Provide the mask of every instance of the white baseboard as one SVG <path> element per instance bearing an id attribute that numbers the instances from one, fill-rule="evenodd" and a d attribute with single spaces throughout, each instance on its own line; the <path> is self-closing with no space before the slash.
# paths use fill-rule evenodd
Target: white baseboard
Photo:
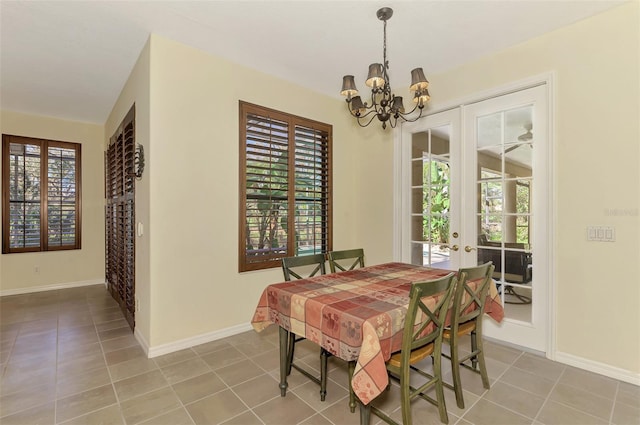
<path id="1" fill-rule="evenodd" d="M 55 284 L 32 287 L 20 288 L 5 290 L 0 290 L 0 297 L 4 296 L 17 295 L 39 292 L 72 288 L 95 285 L 101 284 L 106 286 L 104 278 L 102 279 L 96 279 L 84 281 L 72 282 Z"/>
<path id="2" fill-rule="evenodd" d="M 522 351 L 536 355 L 542 357 L 546 357 L 544 352 L 515 344 L 503 341 L 495 338 L 483 336 L 484 340 L 490 341 L 496 344 L 512 348 L 517 350 Z"/>
<path id="3" fill-rule="evenodd" d="M 150 347 L 143 338 L 136 333 L 134 334 L 145 350 L 148 358 L 151 358 L 181 350 L 241 333 L 253 329 L 250 323 L 246 323 L 193 337 L 180 340 L 158 346 Z"/>
<path id="4" fill-rule="evenodd" d="M 589 371 L 632 384 L 640 386 L 640 373 L 635 373 L 631 371 L 619 368 L 606 364 L 582 358 L 568 353 L 556 352 L 554 360 L 558 362 Z"/>
<path id="5" fill-rule="evenodd" d="M 608 377 L 640 386 L 640 374 L 631 372 L 631 371 L 622 369 L 606 364 L 593 361 L 569 354 L 560 352 L 556 352 L 554 356 L 549 356 L 548 358 L 554 361 L 581 369 L 596 373 Z M 547 357 L 544 353 L 524 347 L 491 338 L 484 337 L 485 340 L 488 340 L 497 344 L 506 346 L 543 357 Z"/>
<path id="6" fill-rule="evenodd" d="M 137 327 L 135 327 L 134 332 L 134 336 L 136 340 L 137 340 L 141 347 L 147 355 L 148 358 L 149 356 L 149 351 L 150 351 L 148 342 L 146 340 L 143 336 L 139 331 Z"/>

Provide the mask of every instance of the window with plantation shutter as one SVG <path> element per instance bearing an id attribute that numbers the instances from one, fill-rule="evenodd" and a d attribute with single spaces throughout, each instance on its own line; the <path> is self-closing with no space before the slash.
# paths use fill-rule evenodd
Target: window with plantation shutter
<path id="1" fill-rule="evenodd" d="M 135 271 L 135 254 L 136 248 L 135 233 L 136 211 L 135 205 L 136 191 L 136 153 L 135 105 L 133 105 L 110 139 L 105 155 L 105 272 L 107 288 L 119 305 L 131 329 L 135 329 L 135 290 L 136 286 Z"/>
<path id="2" fill-rule="evenodd" d="M 81 145 L 77 143 L 64 142 L 7 135 L 3 135 L 3 177 L 3 253 L 10 253 L 77 249 L 81 248 L 81 211 L 80 207 L 81 191 Z"/>
<path id="3" fill-rule="evenodd" d="M 331 251 L 331 198 L 331 148 L 332 126 L 240 101 L 240 204 L 239 271 L 246 271 L 280 266 L 282 257 L 308 255 Z"/>

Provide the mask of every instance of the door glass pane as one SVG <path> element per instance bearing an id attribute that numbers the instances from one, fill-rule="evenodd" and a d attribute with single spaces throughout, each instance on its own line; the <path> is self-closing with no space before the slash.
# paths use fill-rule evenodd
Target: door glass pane
<path id="1" fill-rule="evenodd" d="M 503 292 L 505 316 L 517 320 L 528 322 L 532 320 L 531 310 L 532 296 L 532 289 L 530 285 L 511 285 L 506 282 L 502 288 Z"/>
<path id="2" fill-rule="evenodd" d="M 503 218 L 502 214 L 498 213 L 496 214 L 491 213 L 487 214 L 479 214 L 479 230 L 480 228 L 479 238 L 488 242 L 500 243 L 502 240 L 503 231 L 503 227 L 502 222 Z M 480 245 L 486 245 L 485 243 Z"/>
<path id="3" fill-rule="evenodd" d="M 512 179 L 504 181 L 504 209 L 506 214 L 526 214 L 530 213 L 531 207 L 531 179 Z"/>
<path id="4" fill-rule="evenodd" d="M 507 174 L 513 177 L 531 177 L 531 171 L 533 151 L 533 143 L 519 143 L 517 144 L 505 145 L 505 150 L 504 154 L 505 162 L 505 170 Z"/>
<path id="5" fill-rule="evenodd" d="M 527 322 L 531 322 L 531 290 L 533 283 L 532 245 L 531 236 L 532 210 L 531 206 L 533 182 L 532 166 L 534 135 L 532 107 L 527 106 L 499 112 L 477 118 L 477 190 L 478 208 L 477 212 L 478 246 L 478 264 L 492 261 L 495 267 L 494 277 L 503 296 L 506 317 Z"/>
<path id="6" fill-rule="evenodd" d="M 532 114 L 533 108 L 530 104 L 526 106 L 512 109 L 504 111 L 504 136 L 505 144 L 510 145 L 510 144 L 526 142 L 533 142 L 534 138 L 533 137 Z"/>
<path id="7" fill-rule="evenodd" d="M 450 147 L 449 138 L 450 130 L 449 126 L 440 126 L 412 135 L 412 154 L 411 179 L 412 183 L 411 216 L 412 263 L 416 264 L 441 268 L 447 268 L 450 263 L 449 234 L 450 220 Z"/>
<path id="8" fill-rule="evenodd" d="M 500 114 L 493 114 L 478 118 L 477 123 L 477 130 L 478 132 L 477 143 L 478 148 L 483 148 L 493 146 L 500 146 L 502 139 L 502 120 L 503 116 Z"/>

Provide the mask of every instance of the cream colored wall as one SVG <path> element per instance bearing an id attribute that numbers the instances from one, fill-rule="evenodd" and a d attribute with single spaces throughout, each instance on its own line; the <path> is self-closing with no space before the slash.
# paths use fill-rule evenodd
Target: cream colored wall
<path id="1" fill-rule="evenodd" d="M 151 326 L 149 343 L 152 347 L 248 323 L 262 291 L 268 284 L 282 280 L 281 269 L 238 273 L 238 181 L 239 169 L 238 101 L 242 100 L 328 123 L 333 124 L 334 220 L 334 248 L 363 246 L 372 261 L 389 260 L 391 255 L 391 183 L 389 135 L 375 131 L 363 132 L 353 124 L 338 101 L 158 36 L 151 36 L 151 80 L 150 148 L 149 165 L 152 169 L 150 181 L 150 218 L 147 235 L 150 239 Z M 375 214 L 365 213 L 368 208 L 376 208 Z M 370 236 L 372 228 L 378 236 Z"/>
<path id="2" fill-rule="evenodd" d="M 81 143 L 82 189 L 82 249 L 76 250 L 30 253 L 6 254 L 0 255 L 0 293 L 5 294 L 28 292 L 57 286 L 104 283 L 104 255 L 103 160 L 102 152 L 103 126 L 94 124 L 69 121 L 47 117 L 30 115 L 9 111 L 2 111 L 0 117 L 0 131 L 4 134 L 9 134 L 55 140 Z"/>
<path id="3" fill-rule="evenodd" d="M 564 28 L 444 74 L 431 76 L 431 97 L 442 104 L 496 87 L 551 71 L 555 73 L 555 135 L 553 148 L 555 156 L 555 236 L 557 244 L 555 253 L 557 302 L 557 350 L 564 355 L 604 364 L 638 374 L 640 370 L 640 225 L 638 212 L 640 192 L 640 91 L 639 87 L 640 69 L 640 3 L 634 1 L 597 16 Z M 616 243 L 587 242 L 585 229 L 590 225 L 615 226 Z"/>
<path id="4" fill-rule="evenodd" d="M 355 180 L 353 186 L 345 189 L 353 196 L 354 209 L 347 222 L 349 226 L 345 231 L 355 231 L 356 241 L 354 245 L 364 247 L 366 264 L 377 264 L 393 260 L 394 202 L 394 172 L 393 165 L 394 147 L 393 132 L 388 128 L 383 132 L 377 118 L 368 128 L 355 127 L 356 135 L 353 140 L 355 151 L 349 161 L 354 161 L 357 165 Z M 350 125 L 354 120 L 348 114 L 344 105 L 340 105 L 338 115 L 348 118 Z M 343 249 L 343 246 L 334 244 L 337 249 Z"/>
<path id="5" fill-rule="evenodd" d="M 150 45 L 148 41 L 142 51 L 106 122 L 102 149 L 106 150 L 110 138 L 115 132 L 134 103 L 136 107 L 135 134 L 136 142 L 144 147 L 145 159 L 145 167 L 142 178 L 136 181 L 136 195 L 135 204 L 136 222 L 143 223 L 144 227 L 148 229 L 150 223 L 149 204 L 149 190 L 151 174 L 154 168 L 153 166 L 149 119 L 150 111 Z M 135 242 L 135 267 L 136 285 L 135 289 L 136 297 L 139 301 L 139 309 L 135 315 L 135 332 L 148 345 L 151 326 L 150 317 L 152 297 L 150 278 L 150 248 L 151 240 L 147 231 L 141 236 L 137 236 Z"/>

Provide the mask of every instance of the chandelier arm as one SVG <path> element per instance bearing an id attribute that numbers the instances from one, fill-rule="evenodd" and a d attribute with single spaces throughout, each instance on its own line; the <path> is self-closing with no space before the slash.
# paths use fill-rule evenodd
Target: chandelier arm
<path id="1" fill-rule="evenodd" d="M 371 115 L 375 116 L 373 117 L 377 116 L 377 111 L 374 109 L 373 109 L 364 114 L 359 115 L 361 116 L 353 115 L 357 118 L 365 118 Z"/>
<path id="2" fill-rule="evenodd" d="M 377 112 L 375 109 L 369 110 L 366 114 L 356 115 L 351 109 L 349 103 L 347 103 L 347 108 L 351 116 L 358 119 L 367 117 L 368 116 L 372 114 L 377 114 Z M 364 107 L 367 109 L 371 109 L 373 105 L 372 106 Z"/>
<path id="3" fill-rule="evenodd" d="M 366 123 L 367 124 L 362 124 L 361 121 L 361 119 L 372 113 L 374 111 L 372 111 L 361 117 L 355 117 L 357 118 L 357 122 L 360 127 L 367 127 L 373 120 L 373 119 L 377 117 L 377 114 L 372 116 L 371 117 Z"/>
<path id="4" fill-rule="evenodd" d="M 398 115 L 401 116 L 406 116 L 410 115 L 418 109 L 422 109 L 424 108 L 419 108 L 419 106 L 420 105 L 416 104 L 413 109 L 407 112 L 398 112 Z"/>
<path id="5" fill-rule="evenodd" d="M 369 107 L 377 107 L 375 108 L 376 110 L 379 105 L 380 107 L 380 104 L 377 98 L 379 96 L 381 96 L 381 99 L 384 99 L 384 92 L 378 92 L 380 93 L 374 92 L 372 89 L 371 98 L 371 106 Z"/>
<path id="6" fill-rule="evenodd" d="M 371 105 L 365 105 L 365 108 L 368 109 L 372 109 L 376 111 L 377 111 L 378 107 L 380 107 L 380 104 L 372 97 L 371 101 L 372 101 Z"/>
<path id="7" fill-rule="evenodd" d="M 377 110 L 375 109 L 371 109 L 371 107 L 367 107 L 364 109 L 368 109 L 368 112 L 358 115 L 351 110 L 349 106 L 348 109 L 352 116 L 356 117 L 360 116 L 361 117 L 365 117 L 371 114 L 377 113 Z"/>
<path id="8" fill-rule="evenodd" d="M 419 114 L 413 118 L 410 118 L 412 119 L 406 117 L 416 110 L 417 106 L 413 108 L 413 110 L 407 113 L 398 113 L 398 118 L 400 118 L 405 122 L 413 122 L 421 118 L 423 112 L 423 108 L 419 108 Z"/>
<path id="9" fill-rule="evenodd" d="M 416 104 L 413 108 L 413 109 L 408 112 L 402 112 L 398 111 L 398 115 L 409 115 L 413 114 L 416 110 L 416 109 L 422 109 L 424 108 L 424 105 L 422 105 L 422 108 L 420 106 L 420 104 Z"/>

